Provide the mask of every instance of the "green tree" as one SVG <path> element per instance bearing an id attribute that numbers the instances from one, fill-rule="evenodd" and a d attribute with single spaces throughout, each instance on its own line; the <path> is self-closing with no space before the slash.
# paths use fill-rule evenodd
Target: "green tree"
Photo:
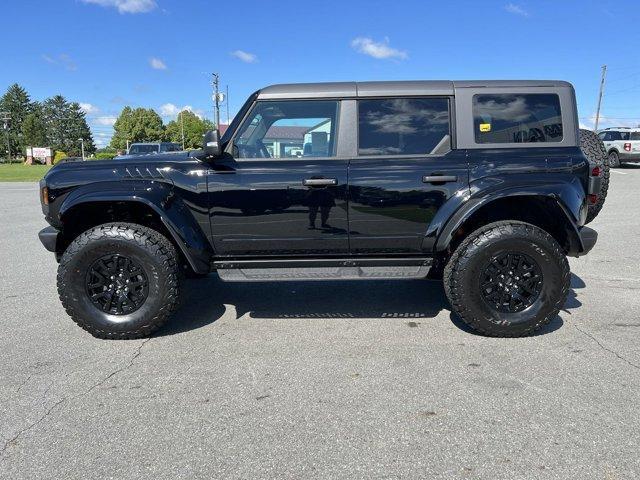
<path id="1" fill-rule="evenodd" d="M 90 129 L 86 121 L 85 113 L 77 102 L 73 102 L 69 104 L 68 115 L 68 121 L 67 130 L 68 140 L 72 146 L 68 151 L 69 151 L 72 156 L 79 156 L 81 153 L 81 144 L 80 139 L 83 139 L 84 143 L 85 154 L 90 154 L 95 153 L 96 149 Z"/>
<path id="2" fill-rule="evenodd" d="M 61 95 L 57 95 L 47 99 L 43 103 L 42 114 L 46 127 L 46 134 L 49 145 L 55 150 L 63 151 L 67 151 L 71 145 L 69 141 L 68 128 L 69 102 Z"/>
<path id="3" fill-rule="evenodd" d="M 22 151 L 26 145 L 24 141 L 22 130 L 22 126 L 25 119 L 33 110 L 33 106 L 29 95 L 25 89 L 16 83 L 10 86 L 2 97 L 0 97 L 0 112 L 8 112 L 10 116 L 9 129 L 9 135 L 11 146 L 11 154 L 15 155 Z"/>
<path id="4" fill-rule="evenodd" d="M 26 116 L 21 126 L 23 146 L 35 146 L 39 147 L 48 146 L 46 126 L 44 119 L 42 106 L 39 102 L 34 102 L 33 107 L 33 111 Z"/>
<path id="5" fill-rule="evenodd" d="M 85 149 L 85 153 L 89 154 L 95 152 L 95 146 L 90 129 L 86 121 L 85 114 L 81 109 L 78 103 L 74 102 L 69 102 L 60 94 L 43 101 L 42 114 L 46 128 L 46 135 L 49 145 L 55 149 L 66 152 L 72 156 L 79 156 L 81 153 L 81 144 L 80 139 L 84 139 Z"/>
<path id="6" fill-rule="evenodd" d="M 177 119 L 168 123 L 166 127 L 166 136 L 169 141 L 180 143 L 182 142 L 182 130 L 184 127 L 184 136 L 185 148 L 201 148 L 203 136 L 206 131 L 214 128 L 214 123 L 207 119 L 202 119 L 192 112 L 187 110 L 184 110 L 178 114 Z"/>
<path id="7" fill-rule="evenodd" d="M 160 141 L 165 138 L 164 126 L 161 118 L 153 109 L 137 108 L 133 109 L 127 105 L 117 119 L 114 125 L 114 134 L 110 144 L 112 148 L 121 149 L 126 148 L 127 143 Z"/>

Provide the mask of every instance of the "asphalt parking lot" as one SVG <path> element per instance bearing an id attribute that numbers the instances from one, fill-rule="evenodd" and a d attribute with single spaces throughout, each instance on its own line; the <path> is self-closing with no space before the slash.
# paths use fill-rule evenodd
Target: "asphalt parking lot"
<path id="1" fill-rule="evenodd" d="M 640 216 L 640 167 L 628 167 L 612 172 L 610 195 L 603 211 L 593 224 L 601 236 L 591 255 L 570 261 L 573 273 L 571 294 L 560 316 L 538 336 L 520 339 L 489 339 L 467 332 L 451 314 L 440 284 L 427 281 L 248 284 L 223 284 L 216 276 L 188 282 L 183 307 L 172 323 L 149 340 L 112 342 L 95 339 L 71 322 L 58 301 L 55 285 L 56 260 L 38 244 L 37 231 L 44 226 L 35 183 L 0 184 L 0 479 L 150 478 L 245 478 L 483 478 L 626 479 L 640 476 Z"/>

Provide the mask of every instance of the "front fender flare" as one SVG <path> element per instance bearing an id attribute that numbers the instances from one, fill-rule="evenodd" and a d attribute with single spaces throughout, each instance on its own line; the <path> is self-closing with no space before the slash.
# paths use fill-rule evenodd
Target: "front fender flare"
<path id="1" fill-rule="evenodd" d="M 104 182 L 98 185 L 92 184 L 79 188 L 69 193 L 60 207 L 58 215 L 61 220 L 74 208 L 80 205 L 91 203 L 110 202 L 134 202 L 143 204 L 152 210 L 159 218 L 170 234 L 174 243 L 178 246 L 193 270 L 198 273 L 209 273 L 213 251 L 210 244 L 192 213 L 179 196 L 175 194 L 171 185 L 159 182 L 123 182 Z"/>

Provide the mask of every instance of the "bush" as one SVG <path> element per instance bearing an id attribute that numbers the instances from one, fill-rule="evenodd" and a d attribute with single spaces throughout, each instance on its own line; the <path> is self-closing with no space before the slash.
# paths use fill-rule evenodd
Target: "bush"
<path id="1" fill-rule="evenodd" d="M 112 159 L 117 155 L 117 152 L 112 152 L 114 153 L 108 152 L 100 152 L 96 153 L 94 158 L 97 160 Z"/>
<path id="2" fill-rule="evenodd" d="M 55 151 L 53 162 L 54 165 L 58 164 L 61 160 L 66 158 L 68 157 L 67 153 L 66 153 L 62 151 Z"/>

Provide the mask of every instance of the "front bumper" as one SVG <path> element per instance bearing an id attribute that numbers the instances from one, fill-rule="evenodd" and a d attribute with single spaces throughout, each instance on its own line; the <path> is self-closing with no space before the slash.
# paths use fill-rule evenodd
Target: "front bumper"
<path id="1" fill-rule="evenodd" d="M 581 245 L 581 250 L 577 256 L 586 255 L 595 245 L 597 241 L 598 235 L 597 231 L 588 227 L 583 227 L 579 229 L 579 234 Z"/>
<path id="2" fill-rule="evenodd" d="M 41 242 L 46 249 L 51 252 L 56 252 L 57 242 L 60 231 L 53 227 L 49 226 L 41 230 L 38 235 Z"/>

